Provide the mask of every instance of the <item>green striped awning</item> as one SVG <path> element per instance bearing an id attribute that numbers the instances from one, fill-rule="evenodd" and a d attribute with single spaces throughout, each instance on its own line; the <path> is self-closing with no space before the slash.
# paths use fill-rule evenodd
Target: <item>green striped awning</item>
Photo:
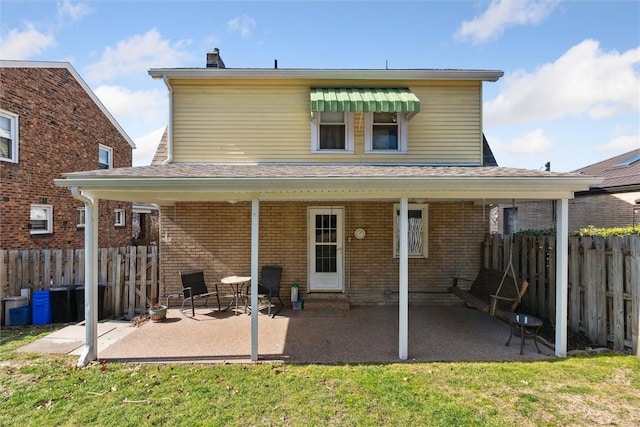
<path id="1" fill-rule="evenodd" d="M 311 88 L 310 94 L 311 112 L 401 112 L 416 113 L 420 111 L 420 101 L 415 94 L 411 92 L 408 88 Z"/>

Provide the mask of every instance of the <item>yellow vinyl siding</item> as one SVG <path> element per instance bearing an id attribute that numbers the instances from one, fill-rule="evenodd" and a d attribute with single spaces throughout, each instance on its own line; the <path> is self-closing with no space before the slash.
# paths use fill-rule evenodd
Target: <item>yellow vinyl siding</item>
<path id="1" fill-rule="evenodd" d="M 408 154 L 364 154 L 364 114 L 356 113 L 354 119 L 354 153 L 344 154 L 311 153 L 311 120 L 309 104 L 309 87 L 314 86 L 336 86 L 330 82 L 292 81 L 286 83 L 269 81 L 198 81 L 173 82 L 173 118 L 174 162 L 366 162 L 456 164 L 476 164 L 481 161 L 482 153 L 481 102 L 481 82 L 364 82 L 371 86 L 384 84 L 388 86 L 409 87 L 421 101 L 421 111 L 409 121 Z"/>

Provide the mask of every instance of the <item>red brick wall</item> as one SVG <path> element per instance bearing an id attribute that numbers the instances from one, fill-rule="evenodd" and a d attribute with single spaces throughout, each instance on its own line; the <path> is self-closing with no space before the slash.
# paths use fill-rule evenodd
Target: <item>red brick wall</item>
<path id="1" fill-rule="evenodd" d="M 61 68 L 3 68 L 0 75 L 0 109 L 19 115 L 19 164 L 0 162 L 0 249 L 58 249 L 81 248 L 84 243 L 84 230 L 77 228 L 77 208 L 84 205 L 78 200 L 74 199 L 68 189 L 56 187 L 52 180 L 61 177 L 61 173 L 98 169 L 98 149 L 100 144 L 113 148 L 114 167 L 131 166 L 132 154 L 131 147 L 83 89 L 68 70 Z M 100 225 L 99 246 L 104 247 L 127 245 L 131 236 L 131 204 L 102 201 L 100 205 Z M 42 204 L 53 205 L 53 234 L 31 235 L 28 227 L 30 216 L 30 204 Z M 126 209 L 126 227 L 114 227 L 115 208 Z"/>
<path id="2" fill-rule="evenodd" d="M 367 233 L 363 240 L 353 239 L 345 242 L 345 293 L 353 304 L 396 304 L 398 299 L 398 260 L 393 258 L 393 202 L 366 202 L 288 203 L 260 202 L 260 242 L 259 265 L 279 265 L 283 267 L 283 300 L 288 301 L 291 284 L 299 284 L 302 298 L 307 291 L 307 206 L 344 206 L 345 240 L 357 228 L 364 228 Z M 251 204 L 246 202 L 236 203 L 179 203 L 174 207 L 162 207 L 161 212 L 160 235 L 160 297 L 181 290 L 178 271 L 195 268 L 203 269 L 208 283 L 218 282 L 226 275 L 250 275 Z M 481 263 L 481 245 L 488 226 L 488 211 L 483 214 L 483 208 L 469 203 L 429 203 L 429 258 L 409 260 L 410 303 L 436 302 L 442 303 L 455 301 L 446 291 L 453 276 L 475 277 Z"/>

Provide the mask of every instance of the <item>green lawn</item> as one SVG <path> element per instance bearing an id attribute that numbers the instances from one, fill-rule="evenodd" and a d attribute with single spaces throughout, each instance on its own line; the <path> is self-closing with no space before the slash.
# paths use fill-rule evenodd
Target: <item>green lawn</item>
<path id="1" fill-rule="evenodd" d="M 253 364 L 181 365 L 94 364 L 86 368 L 76 368 L 77 357 L 16 353 L 17 348 L 49 333 L 47 328 L 21 328 L 4 331 L 0 348 L 0 426 L 23 425 L 45 426 L 62 425 L 138 426 L 151 425 L 191 426 L 198 425 L 241 425 L 245 426 L 280 425 L 303 426 L 333 425 L 462 426 L 511 426 L 536 425 L 545 426 L 640 425 L 640 358 L 617 355 L 605 355 L 540 362 L 478 363 L 405 363 L 350 365 Z"/>

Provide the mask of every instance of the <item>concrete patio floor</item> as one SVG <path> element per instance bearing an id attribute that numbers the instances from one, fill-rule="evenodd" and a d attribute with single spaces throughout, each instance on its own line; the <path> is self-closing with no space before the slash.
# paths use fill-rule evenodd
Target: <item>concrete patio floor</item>
<path id="1" fill-rule="evenodd" d="M 301 363 L 335 363 L 400 362 L 398 355 L 398 308 L 387 306 L 360 306 L 345 310 L 293 310 L 286 308 L 273 319 L 262 312 L 259 316 L 259 360 Z M 229 311 L 218 312 L 207 308 L 198 308 L 193 319 L 188 310 L 183 313 L 176 309 L 169 309 L 166 320 L 159 322 L 148 322 L 136 327 L 108 322 L 99 324 L 98 359 L 105 361 L 156 363 L 221 363 L 250 362 L 250 316 Z M 409 310 L 409 336 L 408 361 L 517 361 L 555 358 L 553 350 L 538 342 L 541 353 L 537 353 L 533 340 L 525 339 L 524 354 L 520 355 L 520 337 L 514 336 L 509 346 L 505 346 L 509 333 L 509 326 L 500 320 L 461 304 L 450 306 L 411 306 Z M 22 351 L 45 352 L 46 344 L 37 342 Z M 81 354 L 81 347 L 71 350 L 68 354 Z M 55 333 L 62 337 L 66 327 Z M 84 332 L 84 326 L 72 325 Z M 84 336 L 83 332 L 79 339 L 83 345 Z"/>

